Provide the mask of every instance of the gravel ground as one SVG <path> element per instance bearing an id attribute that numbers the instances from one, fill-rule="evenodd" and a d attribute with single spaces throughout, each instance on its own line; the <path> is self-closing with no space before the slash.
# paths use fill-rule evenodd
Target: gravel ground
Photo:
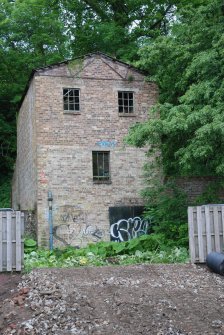
<path id="1" fill-rule="evenodd" d="M 211 272 L 205 267 L 187 264 L 178 265 L 148 265 L 118 266 L 70 269 L 42 269 L 36 270 L 27 275 L 23 276 L 17 292 L 11 297 L 2 302 L 0 310 L 0 335 L 15 334 L 22 335 L 26 334 L 57 335 L 77 334 L 84 335 L 90 334 L 95 335 L 135 335 L 139 334 L 162 335 L 205 335 L 224 335 L 224 278 Z"/>

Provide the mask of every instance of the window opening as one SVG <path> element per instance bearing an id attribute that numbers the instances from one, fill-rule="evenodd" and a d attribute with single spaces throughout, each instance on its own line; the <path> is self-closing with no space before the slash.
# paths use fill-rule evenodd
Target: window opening
<path id="1" fill-rule="evenodd" d="M 94 151 L 93 153 L 92 151 L 93 165 L 93 181 L 108 181 L 110 180 L 109 161 L 110 152 Z"/>
<path id="2" fill-rule="evenodd" d="M 133 92 L 119 91 L 118 94 L 118 105 L 119 113 L 124 113 L 122 114 L 129 113 L 133 113 L 134 111 L 134 105 L 133 100 L 134 96 Z"/>
<path id="3" fill-rule="evenodd" d="M 79 112 L 80 110 L 80 91 L 79 89 L 69 88 L 64 88 L 63 91 L 63 97 L 64 107 L 64 111 L 75 112 Z"/>

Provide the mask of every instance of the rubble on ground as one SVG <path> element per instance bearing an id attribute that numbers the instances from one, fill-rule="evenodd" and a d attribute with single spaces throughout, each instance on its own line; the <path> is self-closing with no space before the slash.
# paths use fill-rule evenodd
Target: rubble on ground
<path id="1" fill-rule="evenodd" d="M 58 335 L 77 334 L 84 335 L 135 335 L 139 334 L 162 335 L 194 335 L 198 334 L 219 335 L 224 335 L 224 317 L 222 312 L 224 303 L 223 293 L 224 285 L 224 278 L 211 273 L 205 268 L 196 267 L 189 264 L 185 265 L 144 265 L 70 269 L 43 269 L 35 270 L 24 276 L 22 281 L 19 285 L 18 291 L 8 303 L 17 308 L 4 316 L 8 322 L 2 335 L 16 334 L 21 335 L 32 334 L 49 335 L 53 334 Z M 27 317 L 19 322 L 13 322 L 19 310 L 27 311 Z"/>

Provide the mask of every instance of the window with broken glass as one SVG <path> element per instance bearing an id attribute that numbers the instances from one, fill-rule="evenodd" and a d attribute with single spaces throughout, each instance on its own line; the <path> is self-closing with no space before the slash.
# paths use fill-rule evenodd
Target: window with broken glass
<path id="1" fill-rule="evenodd" d="M 105 152 L 101 151 L 94 151 L 92 152 L 93 172 L 93 181 L 98 182 L 106 182 L 110 181 L 110 174 L 109 163 L 110 153 L 109 151 Z"/>
<path id="2" fill-rule="evenodd" d="M 119 114 L 130 114 L 134 112 L 134 96 L 133 92 L 121 91 L 119 91 L 118 94 L 118 106 Z"/>
<path id="3" fill-rule="evenodd" d="M 80 90 L 75 88 L 64 88 L 63 91 L 63 95 L 64 111 L 67 112 L 79 112 L 80 110 Z"/>

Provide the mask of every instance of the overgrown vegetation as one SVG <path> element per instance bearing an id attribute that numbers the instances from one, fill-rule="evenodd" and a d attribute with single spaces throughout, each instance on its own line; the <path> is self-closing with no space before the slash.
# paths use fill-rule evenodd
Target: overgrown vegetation
<path id="1" fill-rule="evenodd" d="M 206 188 L 203 193 L 196 198 L 195 203 L 196 205 L 209 204 L 214 204 L 223 203 L 222 196 L 224 185 L 224 184 L 223 180 L 219 179 L 221 180 L 211 181 Z"/>
<path id="2" fill-rule="evenodd" d="M 169 181 L 162 185 L 154 181 L 154 183 L 151 183 L 149 188 L 145 188 L 143 195 L 145 199 L 146 204 L 145 217 L 150 219 L 152 223 L 152 230 L 156 237 L 158 233 L 158 235 L 163 238 L 164 244 L 167 247 L 184 247 L 188 248 L 188 244 L 187 205 L 187 198 L 186 194 L 175 185 L 175 181 Z"/>
<path id="3" fill-rule="evenodd" d="M 10 208 L 11 206 L 11 200 L 10 202 L 11 196 L 11 181 L 9 175 L 4 181 L 0 182 L 0 208 Z"/>
<path id="4" fill-rule="evenodd" d="M 197 8 L 193 7 L 191 2 L 176 11 L 176 18 L 169 35 L 158 37 L 140 49 L 140 60 L 137 65 L 149 73 L 149 79 L 156 81 L 160 89 L 159 104 L 154 108 L 154 112 L 161 117 L 150 118 L 146 123 L 136 125 L 130 135 L 129 142 L 138 146 L 150 144 L 156 153 L 159 149 L 162 154 L 161 164 L 165 175 L 178 176 L 224 176 L 224 158 L 223 154 L 224 146 L 224 112 L 224 88 L 223 84 L 224 68 L 223 64 L 224 46 L 224 13 L 223 0 L 203 0 Z"/>
<path id="5" fill-rule="evenodd" d="M 31 253 L 31 252 L 36 250 L 37 248 L 37 243 L 34 239 L 27 237 L 29 238 L 25 238 L 24 243 L 24 251 L 26 254 Z"/>
<path id="6" fill-rule="evenodd" d="M 163 234 L 152 234 L 150 235 L 144 235 L 139 238 L 134 239 L 127 242 L 118 243 L 114 242 L 101 242 L 94 244 L 89 244 L 86 248 L 78 249 L 70 247 L 63 249 L 56 249 L 52 251 L 46 250 L 39 250 L 30 252 L 25 254 L 25 270 L 29 271 L 34 268 L 43 267 L 68 267 L 91 266 L 116 265 L 122 265 L 144 263 L 182 263 L 188 261 L 188 252 L 186 248 L 182 247 L 167 247 Z"/>
<path id="7" fill-rule="evenodd" d="M 184 176 L 224 176 L 224 160 L 222 152 L 224 148 L 223 133 L 224 126 L 223 99 L 224 95 L 223 78 L 224 9 L 222 0 L 206 0 L 195 2 L 189 2 L 177 7 L 175 20 L 170 28 L 170 35 L 158 36 L 144 45 L 139 52 L 140 59 L 136 64 L 143 70 L 149 73 L 148 79 L 157 83 L 160 89 L 159 102 L 150 112 L 151 116 L 147 122 L 137 124 L 132 127 L 126 139 L 127 144 L 141 147 L 146 145 L 150 147 L 148 155 L 156 158 L 146 166 L 146 187 L 143 193 L 146 204 L 146 210 L 145 215 L 153 218 L 153 231 L 157 234 L 162 234 L 168 246 L 188 246 L 187 221 L 187 197 L 175 186 L 175 177 Z M 219 192 L 224 183 L 217 182 L 210 184 L 202 195 L 195 200 L 195 204 L 220 202 Z M 169 180 L 172 175 L 173 183 L 163 183 L 164 176 Z"/>

